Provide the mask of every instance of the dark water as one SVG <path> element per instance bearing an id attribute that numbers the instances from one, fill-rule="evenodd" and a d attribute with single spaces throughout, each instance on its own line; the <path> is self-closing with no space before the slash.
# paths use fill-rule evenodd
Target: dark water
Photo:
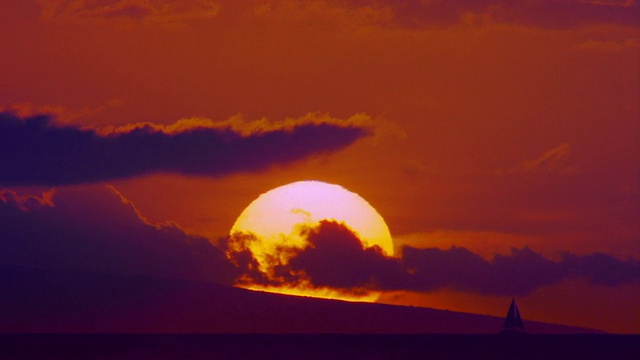
<path id="1" fill-rule="evenodd" d="M 0 335 L 0 359 L 640 359 L 640 335 L 421 335 L 210 335 L 39 335 Z"/>

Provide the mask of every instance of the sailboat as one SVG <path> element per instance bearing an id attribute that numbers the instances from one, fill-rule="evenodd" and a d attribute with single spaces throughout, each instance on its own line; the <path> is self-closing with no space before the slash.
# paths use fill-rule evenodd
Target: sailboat
<path id="1" fill-rule="evenodd" d="M 501 333 L 525 333 L 526 331 L 517 305 L 514 298 L 513 298 L 507 314 L 502 328 Z"/>

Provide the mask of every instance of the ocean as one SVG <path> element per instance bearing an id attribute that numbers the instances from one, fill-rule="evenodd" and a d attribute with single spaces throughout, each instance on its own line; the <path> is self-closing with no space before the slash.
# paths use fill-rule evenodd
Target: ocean
<path id="1" fill-rule="evenodd" d="M 368 334 L 175 334 L 0 334 L 0 359 L 640 359 L 640 335 L 610 335 L 606 334 L 572 335 L 478 335 L 420 334 L 398 335 Z"/>

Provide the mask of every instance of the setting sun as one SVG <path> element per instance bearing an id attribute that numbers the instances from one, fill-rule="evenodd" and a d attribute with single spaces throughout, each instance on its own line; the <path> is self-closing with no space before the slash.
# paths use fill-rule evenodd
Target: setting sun
<path id="1" fill-rule="evenodd" d="M 231 229 L 231 235 L 241 233 L 256 235 L 257 241 L 251 242 L 248 246 L 263 272 L 268 272 L 271 258 L 278 256 L 282 261 L 282 248 L 294 248 L 301 249 L 307 246 L 306 241 L 299 233 L 303 228 L 317 226 L 321 220 L 331 220 L 345 225 L 357 235 L 365 247 L 379 246 L 387 256 L 392 256 L 394 252 L 392 239 L 388 228 L 383 218 L 368 202 L 358 195 L 340 186 L 319 181 L 299 181 L 273 189 L 261 195 L 242 212 Z M 372 301 L 377 298 L 378 293 L 344 294 L 327 288 L 319 289 L 304 285 L 294 287 L 269 287 L 253 284 L 242 284 L 241 287 L 291 294 L 331 298 L 338 298 L 346 300 Z"/>

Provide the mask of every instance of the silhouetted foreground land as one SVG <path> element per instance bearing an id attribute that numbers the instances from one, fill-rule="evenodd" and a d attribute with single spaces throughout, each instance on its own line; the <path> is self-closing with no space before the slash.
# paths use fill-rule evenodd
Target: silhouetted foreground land
<path id="1" fill-rule="evenodd" d="M 505 318 L 425 308 L 367 303 L 358 303 L 290 296 L 258 292 L 207 283 L 111 274 L 99 274 L 4 267 L 0 267 L 0 333 L 123 334 L 234 334 L 260 333 L 265 334 L 426 334 L 495 334 L 502 328 Z M 526 330 L 535 334 L 573 334 L 596 333 L 596 330 L 530 321 L 525 321 Z"/>
<path id="2" fill-rule="evenodd" d="M 526 335 L 520 336 L 498 335 L 441 335 L 437 334 L 395 335 L 340 335 L 336 334 L 324 335 L 297 334 L 293 335 L 240 334 L 194 335 L 106 335 L 94 334 L 74 335 L 10 334 L 0 336 L 0 358 L 5 359 L 212 359 L 438 359 L 640 359 L 640 335 L 604 335 L 600 334 L 568 335 Z"/>

